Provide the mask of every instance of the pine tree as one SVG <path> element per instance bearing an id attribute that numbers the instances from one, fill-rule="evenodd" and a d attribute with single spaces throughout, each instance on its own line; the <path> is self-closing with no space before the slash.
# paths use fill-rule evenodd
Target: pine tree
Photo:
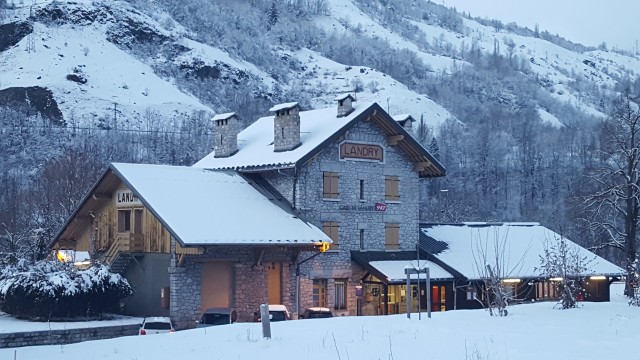
<path id="1" fill-rule="evenodd" d="M 279 15 L 276 3 L 277 2 L 273 1 L 269 9 L 268 14 L 268 29 L 272 29 L 270 28 L 275 25 L 278 21 Z"/>

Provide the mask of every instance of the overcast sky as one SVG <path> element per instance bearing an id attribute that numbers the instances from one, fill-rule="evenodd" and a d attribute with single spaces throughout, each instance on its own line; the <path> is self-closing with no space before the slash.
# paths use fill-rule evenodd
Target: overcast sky
<path id="1" fill-rule="evenodd" d="M 627 50 L 635 49 L 636 41 L 640 41 L 640 0 L 530 0 L 526 1 L 518 0 L 437 0 L 433 2 L 442 3 L 447 6 L 455 6 L 458 11 L 471 12 L 472 16 L 495 18 L 505 23 L 514 21 L 520 25 L 533 29 L 537 23 L 541 31 L 545 29 L 554 34 L 558 34 L 572 41 L 587 45 L 596 46 L 605 41 L 609 48 L 617 47 Z"/>

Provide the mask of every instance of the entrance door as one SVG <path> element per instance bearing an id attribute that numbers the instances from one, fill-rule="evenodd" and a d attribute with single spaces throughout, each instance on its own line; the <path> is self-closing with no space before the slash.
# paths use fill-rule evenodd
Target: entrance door
<path id="1" fill-rule="evenodd" d="M 268 298 L 269 304 L 282 304 L 281 292 L 281 277 L 282 279 L 281 263 L 272 262 L 268 266 Z"/>
<path id="2" fill-rule="evenodd" d="M 432 311 L 446 311 L 446 290 L 445 286 L 437 285 L 433 285 L 431 291 L 431 303 Z"/>
<path id="3" fill-rule="evenodd" d="M 207 262 L 202 264 L 201 277 L 201 310 L 203 311 L 209 308 L 219 307 L 230 308 L 231 291 L 232 287 L 231 280 L 231 263 L 227 262 Z"/>

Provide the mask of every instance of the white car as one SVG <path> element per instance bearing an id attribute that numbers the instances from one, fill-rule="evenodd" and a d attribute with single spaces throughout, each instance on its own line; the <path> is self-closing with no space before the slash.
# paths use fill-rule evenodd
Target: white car
<path id="1" fill-rule="evenodd" d="M 167 333 L 173 333 L 174 329 L 173 325 L 169 317 L 145 317 L 140 327 L 139 331 L 139 335 L 147 335 Z"/>

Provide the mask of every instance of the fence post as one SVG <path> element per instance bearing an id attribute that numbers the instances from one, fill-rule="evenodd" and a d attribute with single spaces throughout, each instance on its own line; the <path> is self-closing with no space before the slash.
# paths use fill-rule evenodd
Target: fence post
<path id="1" fill-rule="evenodd" d="M 270 321 L 270 316 L 268 306 L 267 304 L 261 304 L 260 307 L 260 312 L 262 327 L 263 337 L 269 339 L 271 338 Z"/>

